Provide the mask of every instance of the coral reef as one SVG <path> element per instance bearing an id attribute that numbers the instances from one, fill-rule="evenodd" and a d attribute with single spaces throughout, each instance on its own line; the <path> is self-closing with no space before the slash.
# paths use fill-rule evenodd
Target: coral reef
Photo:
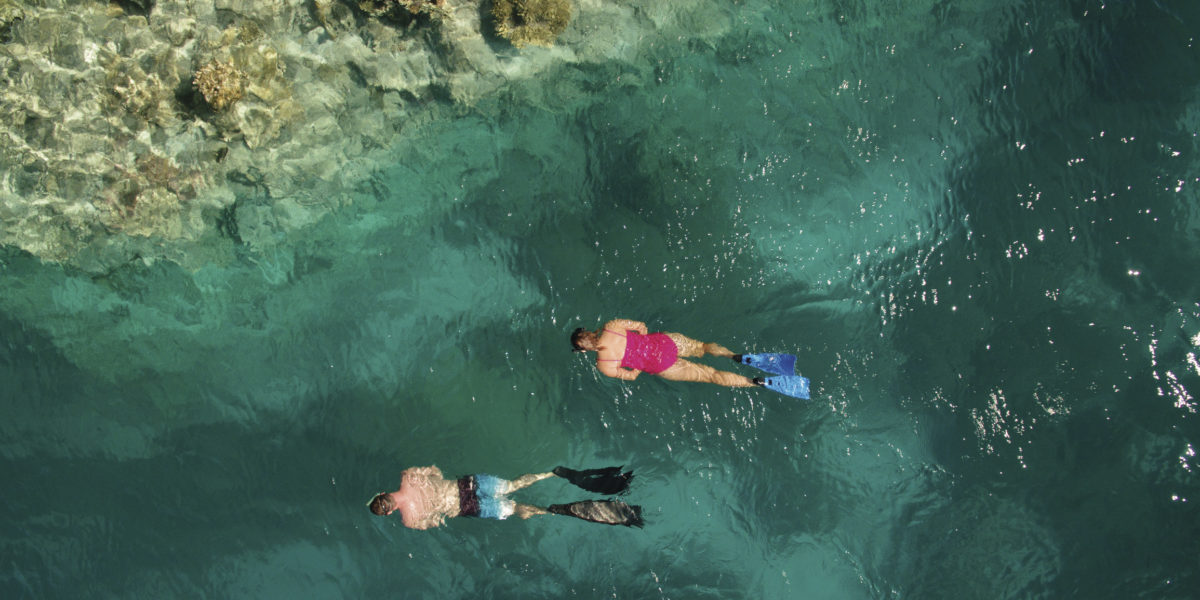
<path id="1" fill-rule="evenodd" d="M 275 48 L 264 42 L 262 30 L 251 20 L 241 25 L 226 27 L 217 39 L 207 44 L 209 51 L 205 53 L 214 57 L 198 71 L 193 81 L 209 105 L 218 112 L 213 121 L 223 138 L 228 141 L 242 140 L 249 148 L 258 148 L 276 139 L 284 129 L 298 122 L 305 112 L 293 96 L 291 82 L 285 77 L 286 65 Z"/>
<path id="2" fill-rule="evenodd" d="M 406 8 L 413 14 L 418 14 L 423 12 L 428 13 L 434 12 L 444 4 L 444 0 L 395 0 L 400 4 Z"/>
<path id="3" fill-rule="evenodd" d="M 11 0 L 0 0 L 0 43 L 7 43 L 12 41 L 12 28 L 24 18 L 24 13 L 19 5 L 15 2 Z"/>
<path id="4" fill-rule="evenodd" d="M 439 10 L 444 6 L 445 0 L 360 0 L 359 7 L 366 13 L 376 17 L 390 17 L 395 18 L 405 15 L 410 17 L 422 14 L 439 14 Z"/>
<path id="5" fill-rule="evenodd" d="M 223 110 L 242 98 L 245 88 L 246 75 L 236 68 L 231 61 L 224 62 L 213 60 L 198 70 L 193 81 L 208 103 L 216 110 Z"/>
<path id="6" fill-rule="evenodd" d="M 175 117 L 173 87 L 179 83 L 173 73 L 163 74 L 172 80 L 166 82 L 162 81 L 162 75 L 155 73 L 148 73 L 136 62 L 113 55 L 109 57 L 109 62 L 106 69 L 107 91 L 112 105 L 139 119 L 162 126 L 168 125 Z"/>
<path id="7" fill-rule="evenodd" d="M 0 1 L 0 140 L 0 244 L 99 274 L 131 260 L 171 260 L 190 268 L 233 258 L 236 244 L 264 251 L 341 207 L 370 198 L 376 171 L 394 166 L 398 154 L 424 158 L 432 124 L 478 110 L 496 110 L 494 99 L 505 90 L 521 90 L 520 101 L 558 105 L 586 98 L 576 80 L 551 77 L 564 63 L 625 61 L 662 31 L 672 39 L 696 35 L 696 19 L 680 20 L 679 5 L 664 9 L 660 0 L 582 0 L 574 17 L 567 2 L 503 1 L 504 29 L 516 45 L 558 43 L 551 51 L 513 55 L 501 52 L 487 39 L 488 13 L 476 0 L 124 0 L 78 2 L 74 0 Z M 623 86 L 644 79 L 626 66 Z M 709 14 L 713 0 L 697 0 L 696 13 Z M 419 25 L 436 22 L 436 32 Z M 719 35 L 719 27 L 698 34 Z M 564 30 L 573 17 L 579 26 Z"/>
<path id="8" fill-rule="evenodd" d="M 530 44 L 549 47 L 566 28 L 571 18 L 571 8 L 569 0 L 494 0 L 492 6 L 492 15 L 495 21 L 496 34 L 507 39 L 517 48 L 523 48 Z"/>
<path id="9" fill-rule="evenodd" d="M 186 211 L 186 205 L 204 184 L 202 176 L 196 171 L 184 172 L 169 159 L 150 151 L 136 158 L 133 170 L 113 162 L 116 177 L 103 191 L 104 203 L 100 205 L 100 222 L 110 229 L 134 236 L 157 236 L 167 239 L 177 239 L 184 236 L 188 228 L 184 220 L 201 218 Z"/>

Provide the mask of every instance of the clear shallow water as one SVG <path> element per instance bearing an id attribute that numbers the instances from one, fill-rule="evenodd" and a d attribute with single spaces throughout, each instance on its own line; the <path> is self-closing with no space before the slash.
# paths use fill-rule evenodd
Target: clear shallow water
<path id="1" fill-rule="evenodd" d="M 455 119 L 426 124 L 428 145 L 396 150 L 396 165 L 358 183 L 355 204 L 270 248 L 243 248 L 238 261 L 190 272 L 163 263 L 90 278 L 4 249 L 0 327 L 0 433 L 5 597 L 776 597 L 863 598 L 1192 597 L 1200 586 L 1200 525 L 1195 452 L 1200 333 L 1198 177 L 1197 10 L 1187 3 L 842 4 L 747 3 L 728 9 L 729 32 L 708 46 L 657 48 L 640 63 L 571 67 Z M 644 505 L 649 526 L 631 532 L 560 519 L 496 523 L 459 519 L 433 532 L 413 532 L 369 514 L 363 504 L 411 465 L 438 464 L 450 474 L 484 471 L 510 476 L 555 465 L 630 464 L 639 474 L 629 500 Z M 568 331 L 622 315 L 741 349 L 796 352 L 814 384 L 814 401 L 646 379 L 629 385 L 603 380 L 566 345 Z M 522 496 L 535 504 L 580 496 L 552 481 Z"/>

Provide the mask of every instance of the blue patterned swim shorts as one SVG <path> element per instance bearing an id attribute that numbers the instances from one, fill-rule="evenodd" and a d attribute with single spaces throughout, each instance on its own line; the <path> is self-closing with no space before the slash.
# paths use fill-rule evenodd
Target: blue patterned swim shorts
<path id="1" fill-rule="evenodd" d="M 458 479 L 460 506 L 460 515 L 465 516 L 474 516 L 482 518 L 503 520 L 514 513 L 515 503 L 504 495 L 510 490 L 510 482 L 492 475 L 484 474 L 478 474 Z"/>

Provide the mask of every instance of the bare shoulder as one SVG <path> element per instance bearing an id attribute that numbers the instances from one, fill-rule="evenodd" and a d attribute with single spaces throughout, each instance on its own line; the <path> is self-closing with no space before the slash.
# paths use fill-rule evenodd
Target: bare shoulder
<path id="1" fill-rule="evenodd" d="M 616 330 L 644 330 L 646 326 L 645 323 L 639 321 L 628 319 L 619 318 L 611 321 L 604 327 L 608 328 L 611 327 Z"/>
<path id="2" fill-rule="evenodd" d="M 420 467 L 412 467 L 403 471 L 403 476 L 407 478 L 442 479 L 443 477 L 441 470 L 438 467 L 430 465 L 432 466 Z"/>

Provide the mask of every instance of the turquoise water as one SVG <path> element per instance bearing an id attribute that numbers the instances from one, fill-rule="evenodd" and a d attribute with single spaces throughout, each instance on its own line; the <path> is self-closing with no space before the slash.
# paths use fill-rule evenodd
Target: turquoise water
<path id="1" fill-rule="evenodd" d="M 655 47 L 638 62 L 566 66 L 447 118 L 414 125 L 424 144 L 396 148 L 394 165 L 346 186 L 354 201 L 315 225 L 191 272 L 167 262 L 135 263 L 100 277 L 41 262 L 15 249 L 0 249 L 0 470 L 3 480 L 0 592 L 3 597 L 858 598 L 1190 598 L 1200 586 L 1200 479 L 1195 455 L 1200 374 L 1200 141 L 1200 8 L 1188 1 L 1011 3 L 740 2 L 713 18 L 729 28 L 710 44 Z M 499 523 L 459 519 L 436 531 L 414 532 L 365 510 L 372 494 L 395 487 L 403 467 L 425 465 L 510 476 L 554 467 L 626 464 L 638 473 L 627 501 L 644 505 L 647 528 L 628 531 L 554 517 Z M 808 404 L 766 392 L 645 379 L 629 384 L 603 379 L 567 343 L 568 332 L 620 316 L 745 350 L 795 352 L 815 394 Z M 580 499 L 578 491 L 551 480 L 521 496 L 534 504 Z M 271 199 L 236 187 L 241 207 L 270 207 Z"/>

